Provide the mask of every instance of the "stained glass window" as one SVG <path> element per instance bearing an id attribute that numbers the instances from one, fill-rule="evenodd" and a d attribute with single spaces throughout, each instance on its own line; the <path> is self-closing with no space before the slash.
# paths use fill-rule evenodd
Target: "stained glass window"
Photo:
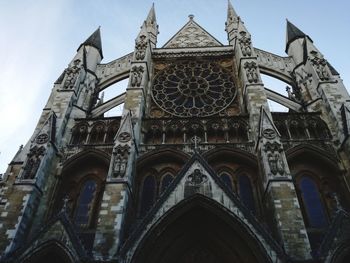
<path id="1" fill-rule="evenodd" d="M 308 217 L 308 221 L 309 227 L 317 228 L 321 228 L 326 227 L 328 223 L 326 217 L 324 209 L 320 196 L 318 189 L 314 181 L 309 177 L 303 177 L 300 182 L 300 188 L 302 195 L 303 203 Z"/>
<path id="2" fill-rule="evenodd" d="M 253 212 L 255 212 L 255 205 L 253 191 L 250 179 L 249 178 L 247 175 L 241 175 L 240 174 L 238 183 L 239 185 L 239 195 L 241 200 L 246 207 Z"/>
<path id="3" fill-rule="evenodd" d="M 167 187 L 169 186 L 173 179 L 173 176 L 169 174 L 166 174 L 163 178 L 161 186 L 161 192 L 164 192 Z"/>
<path id="4" fill-rule="evenodd" d="M 97 186 L 96 182 L 93 180 L 87 180 L 83 185 L 81 189 L 76 209 L 75 218 L 75 223 L 80 226 L 84 227 L 88 226 L 91 216 L 94 203 Z"/>
<path id="5" fill-rule="evenodd" d="M 144 180 L 142 190 L 141 200 L 141 204 L 140 215 L 143 216 L 147 213 L 147 212 L 152 206 L 155 198 L 156 188 L 156 184 L 154 176 L 147 176 Z"/>
<path id="6" fill-rule="evenodd" d="M 220 177 L 222 181 L 226 184 L 231 191 L 233 191 L 232 184 L 232 180 L 230 176 L 231 175 L 226 174 L 228 173 L 223 173 Z"/>

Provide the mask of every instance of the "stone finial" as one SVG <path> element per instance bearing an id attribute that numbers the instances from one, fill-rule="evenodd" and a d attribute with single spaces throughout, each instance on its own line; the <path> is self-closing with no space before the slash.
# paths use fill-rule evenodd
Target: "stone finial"
<path id="1" fill-rule="evenodd" d="M 187 16 L 190 18 L 188 19 L 193 20 L 194 19 L 194 15 L 192 14 L 191 14 Z"/>

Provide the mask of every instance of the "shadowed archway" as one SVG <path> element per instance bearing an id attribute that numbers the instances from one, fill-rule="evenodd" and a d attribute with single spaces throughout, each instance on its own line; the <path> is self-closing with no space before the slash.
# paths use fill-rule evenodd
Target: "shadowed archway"
<path id="1" fill-rule="evenodd" d="M 21 262 L 30 263 L 43 263 L 47 262 L 54 263 L 67 263 L 76 262 L 76 259 L 73 259 L 73 257 L 69 251 L 60 242 L 54 241 L 50 241 L 42 245 L 32 253 L 32 254 L 21 260 Z"/>
<path id="2" fill-rule="evenodd" d="M 146 262 L 161 263 L 173 263 L 177 262 L 192 263 L 218 263 L 247 262 L 251 263 L 258 262 L 272 262 L 266 251 L 260 242 L 247 226 L 239 219 L 215 201 L 201 195 L 196 195 L 181 202 L 156 224 L 140 242 L 131 261 L 134 263 Z"/>

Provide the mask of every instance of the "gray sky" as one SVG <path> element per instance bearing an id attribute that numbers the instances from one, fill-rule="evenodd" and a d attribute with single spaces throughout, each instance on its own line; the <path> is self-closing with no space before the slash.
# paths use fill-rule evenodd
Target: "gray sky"
<path id="1" fill-rule="evenodd" d="M 0 42 L 0 56 L 2 63 L 0 74 L 0 173 L 3 173 L 20 145 L 26 143 L 33 131 L 55 81 L 73 57 L 78 47 L 97 27 L 101 26 L 104 63 L 125 55 L 133 50 L 135 38 L 153 2 L 155 3 L 156 12 L 160 33 L 157 46 L 160 47 L 187 22 L 189 14 L 195 14 L 195 21 L 224 44 L 227 44 L 227 38 L 224 30 L 227 10 L 227 0 L 113 0 L 60 0 L 52 1 L 44 0 L 8 1 L 2 0 L 0 4 L 0 31 L 2 36 Z M 231 0 L 234 7 L 243 20 L 252 37 L 253 46 L 284 56 L 286 18 L 311 37 L 318 48 L 328 60 L 340 73 L 346 87 L 350 88 L 350 57 L 347 52 L 350 41 L 350 17 L 348 13 L 350 9 L 350 1 L 346 0 L 278 0 Z M 281 84 L 280 90 L 284 89 L 285 85 Z"/>

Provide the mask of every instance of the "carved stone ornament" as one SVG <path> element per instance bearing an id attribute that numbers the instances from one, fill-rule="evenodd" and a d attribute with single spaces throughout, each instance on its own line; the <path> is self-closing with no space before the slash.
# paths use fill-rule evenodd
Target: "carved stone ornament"
<path id="1" fill-rule="evenodd" d="M 267 128 L 269 129 L 264 129 L 262 133 L 263 137 L 265 137 L 267 139 L 274 139 L 276 137 L 276 133 L 273 129 Z"/>
<path id="2" fill-rule="evenodd" d="M 246 73 L 247 79 L 249 83 L 257 83 L 259 79 L 257 71 L 257 64 L 253 61 L 249 62 L 245 62 L 244 67 L 246 69 Z"/>
<path id="3" fill-rule="evenodd" d="M 123 132 L 119 134 L 118 139 L 120 142 L 126 142 L 130 141 L 131 137 L 130 133 L 126 132 Z"/>
<path id="4" fill-rule="evenodd" d="M 141 35 L 139 40 L 136 42 L 135 51 L 135 59 L 138 60 L 143 60 L 145 57 L 147 46 L 146 36 L 145 35 Z"/>
<path id="5" fill-rule="evenodd" d="M 131 86 L 133 87 L 137 86 L 138 87 L 142 86 L 141 85 L 144 69 L 142 66 L 135 66 L 132 68 L 131 75 Z"/>
<path id="6" fill-rule="evenodd" d="M 251 56 L 252 54 L 251 42 L 251 38 L 246 36 L 248 34 L 244 31 L 242 31 L 240 32 L 241 38 L 239 40 L 240 48 L 241 46 L 242 55 L 245 56 Z"/>
<path id="7" fill-rule="evenodd" d="M 199 185 L 207 181 L 208 179 L 206 175 L 202 174 L 202 173 L 199 169 L 195 169 L 194 172 L 187 177 L 187 181 L 192 185 Z"/>
<path id="8" fill-rule="evenodd" d="M 275 152 L 273 153 L 269 153 L 267 157 L 270 168 L 272 174 L 275 175 L 278 173 L 282 175 L 284 174 L 284 170 L 285 166 L 282 160 L 280 152 Z"/>
<path id="9" fill-rule="evenodd" d="M 39 144 L 43 144 L 47 142 L 49 138 L 48 134 L 45 133 L 41 133 L 43 134 L 38 135 L 36 139 L 36 143 Z"/>
<path id="10" fill-rule="evenodd" d="M 128 161 L 129 151 L 130 153 L 130 148 L 128 145 L 124 145 L 124 146 L 119 145 L 114 149 L 113 154 L 115 155 L 113 171 L 113 177 L 119 177 L 123 178 L 125 175 L 126 170 Z"/>
<path id="11" fill-rule="evenodd" d="M 323 58 L 321 58 L 319 57 L 317 52 L 316 51 L 312 51 L 311 53 L 313 56 L 313 58 L 311 60 L 312 64 L 314 67 L 319 78 L 324 81 L 327 80 L 329 80 L 330 76 L 327 70 L 327 61 Z"/>
<path id="12" fill-rule="evenodd" d="M 69 67 L 65 70 L 66 76 L 64 84 L 64 88 L 67 89 L 73 89 L 77 79 L 80 68 L 79 63 L 80 65 L 80 61 L 81 60 L 78 59 L 74 60 L 73 65 Z"/>
<path id="13" fill-rule="evenodd" d="M 272 152 L 276 151 L 281 152 L 283 150 L 280 143 L 276 142 L 267 142 L 265 145 L 264 151 L 267 152 Z"/>
<path id="14" fill-rule="evenodd" d="M 283 161 L 281 153 L 283 149 L 282 148 L 280 143 L 274 142 L 273 143 L 267 142 L 265 145 L 265 151 L 267 154 L 267 160 L 272 174 L 275 175 L 279 174 L 282 175 L 285 173 L 285 165 Z"/>
<path id="15" fill-rule="evenodd" d="M 234 83 L 232 74 L 224 68 L 218 63 L 214 62 L 194 60 L 190 62 L 178 62 L 170 65 L 158 73 L 155 77 L 152 89 L 152 96 L 157 105 L 165 111 L 173 115 L 184 117 L 201 116 L 199 117 L 209 116 L 219 112 L 225 109 L 232 103 L 236 96 L 237 90 Z"/>

